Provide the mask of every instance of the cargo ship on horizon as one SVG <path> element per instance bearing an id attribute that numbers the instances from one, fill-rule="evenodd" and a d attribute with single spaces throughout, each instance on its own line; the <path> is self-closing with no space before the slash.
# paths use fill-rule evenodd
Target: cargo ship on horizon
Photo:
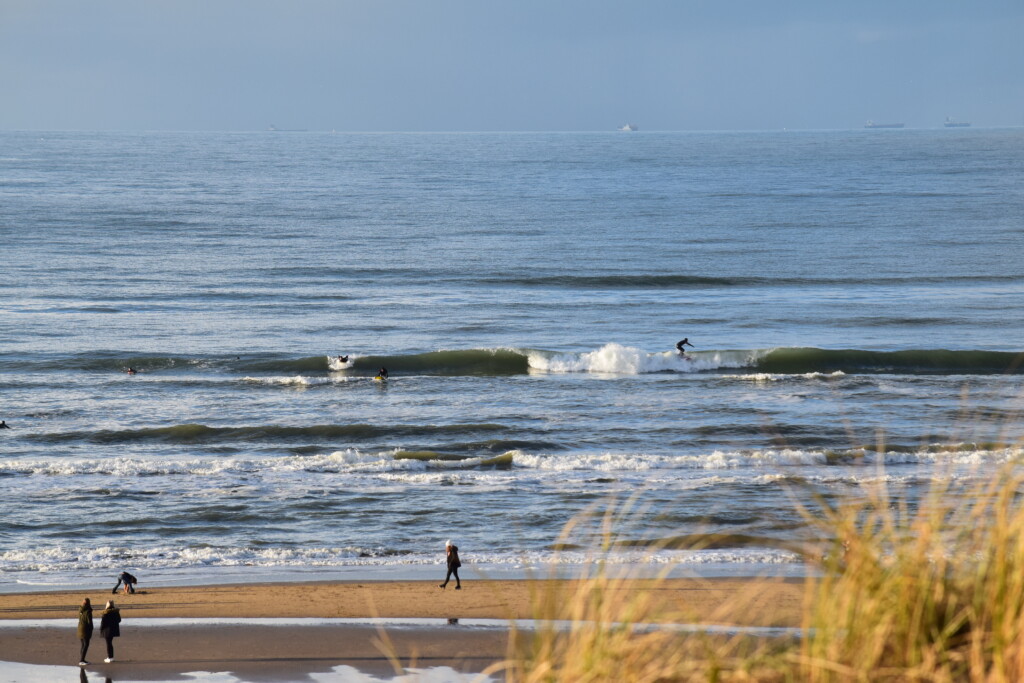
<path id="1" fill-rule="evenodd" d="M 968 122 L 958 121 L 950 117 L 947 117 L 944 123 L 944 127 L 953 128 L 970 127 L 972 123 Z"/>

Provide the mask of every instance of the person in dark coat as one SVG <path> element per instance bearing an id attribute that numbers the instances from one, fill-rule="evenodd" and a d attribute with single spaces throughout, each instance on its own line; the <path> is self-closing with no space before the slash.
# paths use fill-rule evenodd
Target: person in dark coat
<path id="1" fill-rule="evenodd" d="M 134 584 L 138 581 L 136 577 L 125 571 L 118 575 L 118 581 L 112 591 L 112 594 L 116 594 L 119 586 L 124 585 L 124 594 L 135 594 Z"/>
<path id="2" fill-rule="evenodd" d="M 113 639 L 120 636 L 120 631 L 119 626 L 121 619 L 119 610 L 115 605 L 113 601 L 107 601 L 105 610 L 101 615 L 100 631 L 102 637 L 106 640 L 107 656 L 103 662 L 110 663 L 114 661 Z"/>
<path id="3" fill-rule="evenodd" d="M 456 590 L 461 590 L 461 584 L 458 573 L 458 568 L 462 566 L 459 558 L 457 546 L 454 545 L 451 540 L 446 541 L 447 571 L 444 583 L 438 585 L 440 588 L 444 589 L 448 583 L 450 578 L 454 575 L 456 582 Z"/>
<path id="4" fill-rule="evenodd" d="M 85 598 L 80 608 L 77 631 L 77 635 L 81 642 L 79 666 L 85 666 L 89 664 L 86 658 L 92 634 L 94 629 L 93 616 L 93 612 L 89 598 Z"/>

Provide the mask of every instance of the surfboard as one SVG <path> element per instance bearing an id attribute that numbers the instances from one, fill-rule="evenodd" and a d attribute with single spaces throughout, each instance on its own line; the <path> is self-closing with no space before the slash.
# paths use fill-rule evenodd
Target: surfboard
<path id="1" fill-rule="evenodd" d="M 376 381 L 382 382 L 387 381 L 388 378 L 378 375 L 373 377 L 373 380 Z"/>

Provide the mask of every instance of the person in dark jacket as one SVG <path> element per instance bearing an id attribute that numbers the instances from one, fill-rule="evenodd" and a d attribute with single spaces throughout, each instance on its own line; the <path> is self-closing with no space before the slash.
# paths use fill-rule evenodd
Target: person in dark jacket
<path id="1" fill-rule="evenodd" d="M 119 586 L 124 585 L 124 594 L 135 594 L 134 584 L 138 581 L 136 577 L 125 571 L 119 574 L 117 583 L 113 589 L 111 594 L 116 594 Z"/>
<path id="2" fill-rule="evenodd" d="M 444 589 L 448 583 L 450 578 L 454 575 L 456 582 L 456 590 L 461 590 L 461 584 L 458 573 L 458 568 L 462 566 L 459 558 L 457 546 L 454 545 L 451 540 L 446 541 L 447 571 L 444 583 L 438 585 L 440 588 Z"/>
<path id="3" fill-rule="evenodd" d="M 103 662 L 110 663 L 114 661 L 113 639 L 120 636 L 120 631 L 119 626 L 121 619 L 119 610 L 115 605 L 113 601 L 107 601 L 105 610 L 101 614 L 100 632 L 106 642 L 107 656 Z"/>
<path id="4" fill-rule="evenodd" d="M 94 629 L 93 616 L 93 612 L 89 598 L 85 598 L 83 601 L 79 611 L 77 634 L 81 642 L 79 666 L 85 666 L 89 664 L 86 658 L 92 634 Z"/>

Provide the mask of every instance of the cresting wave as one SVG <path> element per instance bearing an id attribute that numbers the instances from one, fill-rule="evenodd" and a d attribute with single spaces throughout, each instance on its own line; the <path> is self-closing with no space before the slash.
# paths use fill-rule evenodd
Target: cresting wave
<path id="1" fill-rule="evenodd" d="M 373 370 L 382 365 L 396 373 L 451 375 L 493 375 L 533 373 L 592 373 L 629 375 L 666 372 L 685 373 L 727 371 L 749 368 L 763 373 L 808 375 L 871 374 L 1024 374 L 1024 352 L 1007 352 L 972 350 L 909 350 L 899 351 L 831 350 L 810 347 L 742 350 L 697 350 L 682 356 L 675 351 L 652 352 L 611 342 L 596 350 L 587 352 L 558 352 L 530 349 L 476 349 L 460 351 L 440 351 L 409 356 L 374 356 L 355 358 L 343 370 Z"/>
<path id="2" fill-rule="evenodd" d="M 527 277 L 515 276 L 503 276 L 485 277 L 476 281 L 481 284 L 526 287 L 581 289 L 695 289 L 737 287 L 847 287 L 859 285 L 889 285 L 933 283 L 948 284 L 950 278 L 946 275 L 930 277 L 858 277 L 836 278 L 780 277 L 746 277 L 742 276 L 718 277 L 686 275 L 618 274 L 614 275 L 560 275 Z M 1015 281 L 1015 276 L 974 275 L 955 278 L 965 282 L 996 282 Z"/>
<path id="3" fill-rule="evenodd" d="M 374 425 L 370 424 L 293 426 L 267 425 L 232 427 L 215 427 L 199 424 L 188 424 L 143 429 L 78 431 L 28 434 L 23 438 L 40 443 L 60 443 L 78 441 L 107 444 L 145 442 L 180 444 L 201 444 L 268 441 L 275 442 L 307 442 L 318 439 L 339 439 L 368 440 L 386 437 L 447 436 L 482 434 L 508 431 L 504 425 L 489 423 L 477 424 L 429 425 Z"/>
<path id="4" fill-rule="evenodd" d="M 797 375 L 878 374 L 986 375 L 1024 373 L 1024 352 L 973 350 L 919 349 L 884 351 L 798 347 L 740 350 L 689 350 L 684 358 L 674 350 L 652 351 L 610 342 L 593 351 L 563 352 L 524 348 L 445 350 L 403 355 L 350 355 L 345 363 L 332 356 L 289 357 L 283 354 L 205 358 L 104 352 L 56 358 L 16 358 L 0 355 L 0 370 L 118 372 L 129 366 L 139 371 L 140 377 L 199 373 L 242 374 L 244 381 L 287 386 L 329 384 L 335 379 L 373 376 L 381 366 L 387 367 L 395 379 L 403 375 L 466 376 L 497 376 L 536 373 L 588 373 L 626 375 L 653 373 L 710 373 L 747 369 L 757 373 Z"/>
<path id="5" fill-rule="evenodd" d="M 660 471 L 660 478 L 690 479 L 693 472 L 753 470 L 776 475 L 793 468 L 805 468 L 804 479 L 857 480 L 878 476 L 877 466 L 920 464 L 969 467 L 1020 461 L 1024 456 L 1024 447 L 1001 444 L 967 443 L 918 447 L 890 446 L 880 453 L 872 446 L 838 450 L 788 448 L 756 450 L 717 450 L 693 456 L 637 453 L 543 453 L 514 450 L 466 454 L 446 452 L 393 450 L 373 452 L 349 449 L 311 455 L 285 455 L 261 457 L 204 456 L 183 458 L 149 457 L 79 458 L 32 460 L 9 459 L 0 464 L 0 477 L 47 476 L 116 476 L 120 477 L 248 475 L 260 473 L 359 474 L 382 475 L 453 471 L 478 472 L 482 476 L 497 470 L 601 474 Z"/>

